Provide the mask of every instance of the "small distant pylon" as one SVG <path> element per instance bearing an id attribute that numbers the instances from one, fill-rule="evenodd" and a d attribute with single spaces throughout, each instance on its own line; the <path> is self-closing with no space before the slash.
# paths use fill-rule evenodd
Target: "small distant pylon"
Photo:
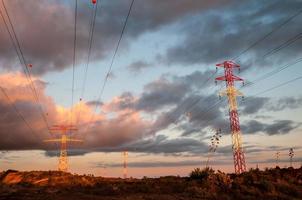
<path id="1" fill-rule="evenodd" d="M 221 129 L 217 129 L 215 133 L 211 138 L 211 144 L 209 145 L 209 149 L 208 156 L 206 164 L 206 168 L 210 167 L 209 166 L 210 157 L 215 153 L 217 149 L 220 142 L 221 134 Z"/>
<path id="2" fill-rule="evenodd" d="M 276 167 L 280 166 L 279 165 L 280 152 L 278 150 L 276 153 Z"/>
<path id="3" fill-rule="evenodd" d="M 124 179 L 127 179 L 128 175 L 127 166 L 128 168 L 127 164 L 128 166 L 128 151 L 124 150 L 126 151 L 123 151 L 123 175 Z"/>
<path id="4" fill-rule="evenodd" d="M 290 148 L 289 151 L 290 163 L 290 167 L 293 167 L 292 163 L 293 161 L 294 152 L 293 148 Z"/>
<path id="5" fill-rule="evenodd" d="M 243 96 L 243 94 L 235 88 L 235 81 L 242 81 L 243 83 L 243 79 L 233 74 L 233 69 L 236 68 L 240 69 L 240 66 L 232 61 L 224 61 L 223 63 L 217 64 L 215 65 L 218 67 L 223 67 L 224 69 L 224 76 L 217 77 L 215 80 L 224 81 L 226 82 L 226 90 L 222 92 L 221 91 L 219 96 L 228 96 L 229 108 L 230 124 L 232 139 L 232 143 L 234 163 L 235 173 L 239 174 L 246 171 L 246 167 L 245 158 L 242 145 L 241 132 L 240 128 L 239 117 L 237 109 L 237 101 L 236 97 L 239 96 Z"/>
<path id="6" fill-rule="evenodd" d="M 51 132 L 55 132 L 61 134 L 61 138 L 54 139 L 44 140 L 44 142 L 58 142 L 61 144 L 59 161 L 58 166 L 58 170 L 61 171 L 67 172 L 68 170 L 68 162 L 67 147 L 67 143 L 70 142 L 82 142 L 82 140 L 76 139 L 74 139 L 67 137 L 68 131 L 74 131 L 78 130 L 72 125 L 54 125 L 50 130 Z"/>

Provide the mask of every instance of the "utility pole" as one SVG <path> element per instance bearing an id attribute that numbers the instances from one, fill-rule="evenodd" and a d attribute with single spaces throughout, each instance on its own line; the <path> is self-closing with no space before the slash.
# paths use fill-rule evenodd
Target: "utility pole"
<path id="1" fill-rule="evenodd" d="M 69 138 L 67 135 L 68 133 L 66 132 L 71 131 L 69 132 L 78 130 L 72 125 L 54 125 L 51 129 L 50 127 L 50 131 L 53 132 L 61 134 L 61 138 L 52 139 L 46 140 L 43 141 L 46 142 L 57 142 L 61 144 L 59 161 L 58 166 L 58 170 L 60 171 L 67 172 L 68 170 L 68 162 L 67 147 L 67 143 L 70 142 L 83 142 L 82 140 Z"/>
<path id="2" fill-rule="evenodd" d="M 290 163 L 290 167 L 293 167 L 292 163 L 293 161 L 294 152 L 293 148 L 290 148 L 289 151 Z"/>
<path id="3" fill-rule="evenodd" d="M 240 66 L 232 61 L 224 61 L 223 63 L 217 64 L 215 65 L 218 67 L 223 67 L 224 69 L 224 76 L 217 77 L 215 80 L 218 81 L 225 81 L 226 83 L 226 90 L 221 92 L 220 91 L 220 96 L 226 96 L 228 97 L 230 126 L 232 138 L 232 143 L 234 163 L 235 173 L 239 174 L 246 171 L 246 167 L 245 158 L 242 145 L 241 132 L 240 128 L 239 117 L 237 109 L 237 96 L 243 96 L 243 94 L 235 88 L 235 81 L 242 81 L 243 83 L 243 79 L 239 77 L 234 75 L 233 72 L 234 68 L 236 68 L 240 69 Z"/>
<path id="4" fill-rule="evenodd" d="M 276 167 L 280 166 L 279 165 L 280 152 L 278 150 L 276 153 Z"/>
<path id="5" fill-rule="evenodd" d="M 221 135 L 221 129 L 217 129 L 216 131 L 211 138 L 211 144 L 209 145 L 209 149 L 208 156 L 206 164 L 206 168 L 210 167 L 209 166 L 210 157 L 215 153 L 218 147 L 220 141 Z"/>
<path id="6" fill-rule="evenodd" d="M 126 150 L 124 151 L 123 152 L 123 160 L 124 158 L 123 163 L 123 175 L 124 179 L 127 179 L 128 171 L 127 170 L 127 166 L 128 162 L 127 164 L 128 160 L 128 151 Z"/>

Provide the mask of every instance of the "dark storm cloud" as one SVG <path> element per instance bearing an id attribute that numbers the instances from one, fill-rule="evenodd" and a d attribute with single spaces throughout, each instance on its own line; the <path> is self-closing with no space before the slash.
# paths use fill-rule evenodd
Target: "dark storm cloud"
<path id="1" fill-rule="evenodd" d="M 247 97 L 245 101 L 240 102 L 240 111 L 244 114 L 252 115 L 257 113 L 261 110 L 276 112 L 281 111 L 288 109 L 296 109 L 301 107 L 302 105 L 302 98 L 300 97 L 282 97 L 276 100 L 268 98 L 269 97 Z"/>
<path id="2" fill-rule="evenodd" d="M 234 57 L 275 28 L 286 20 L 290 16 L 299 11 L 301 1 L 296 0 L 287 2 L 280 0 L 276 1 L 249 1 L 233 2 L 225 6 L 205 13 L 201 13 L 198 17 L 183 22 L 184 26 L 184 37 L 183 41 L 168 49 L 164 57 L 167 63 L 188 65 L 200 63 L 206 63 L 210 64 Z M 253 56 L 249 60 L 245 59 L 243 66 L 244 67 L 261 63 L 261 68 L 265 64 L 273 64 L 262 58 L 266 52 L 277 47 L 285 41 L 299 33 L 299 28 L 298 23 L 302 16 L 298 15 L 291 23 L 287 24 L 284 28 L 267 38 L 258 45 L 254 46 L 246 55 Z M 292 58 L 296 57 L 301 50 L 301 46 L 297 40 L 296 44 L 291 45 L 290 48 L 286 48 L 276 54 L 280 56 L 274 57 L 276 64 L 284 63 L 283 57 Z"/>
<path id="3" fill-rule="evenodd" d="M 189 138 L 184 138 L 166 139 L 162 139 L 164 138 L 158 139 L 156 138 L 154 141 L 152 140 L 143 141 L 136 144 L 132 144 L 130 148 L 131 148 L 139 152 L 156 153 L 163 153 L 167 154 L 174 153 L 182 153 L 186 152 L 195 153 L 206 152 L 208 147 L 207 144 L 206 144 L 195 139 Z"/>
<path id="4" fill-rule="evenodd" d="M 136 1 L 133 8 L 128 24 L 122 46 L 127 49 L 128 44 L 146 32 L 157 30 L 167 25 L 179 23 L 185 25 L 180 32 L 186 35 L 185 39 L 167 51 L 166 59 L 169 64 L 173 62 L 187 64 L 216 62 L 236 54 L 276 26 L 286 17 L 297 10 L 299 2 L 295 1 L 286 2 L 282 1 L 266 2 L 253 1 L 245 2 L 225 0 L 221 1 L 216 0 L 200 1 L 167 0 L 163 1 L 157 0 L 153 1 Z M 26 1 L 7 1 L 7 6 L 27 61 L 33 64 L 33 73 L 45 73 L 49 71 L 60 71 L 71 66 L 72 60 L 74 31 L 74 2 L 52 1 L 54 2 L 28 0 Z M 120 33 L 130 1 L 100 1 L 94 36 L 92 56 L 92 61 L 100 60 L 111 54 Z M 86 60 L 88 44 L 89 27 L 92 5 L 90 1 L 81 1 L 79 5 L 77 30 L 77 63 L 80 64 Z M 3 69 L 19 66 L 7 33 L 3 28 L 0 39 L 1 44 L 0 51 Z M 265 50 L 277 47 L 276 41 L 282 42 L 291 35 L 299 28 L 294 24 L 288 24 L 286 32 L 282 31 L 271 38 L 267 39 L 265 43 L 254 48 L 253 54 L 261 55 Z M 283 53 L 292 57 L 296 56 L 301 45 L 294 45 Z M 147 67 L 149 63 L 137 61 L 131 64 L 131 68 L 141 69 Z M 234 4 L 238 9 L 234 10 Z M 222 15 L 222 11 L 227 14 Z"/>
<path id="5" fill-rule="evenodd" d="M 275 120 L 273 124 L 267 125 L 264 129 L 264 133 L 265 131 L 268 135 L 285 134 L 286 134 L 290 132 L 300 126 L 300 125 L 290 120 Z"/>
<path id="6" fill-rule="evenodd" d="M 262 97 L 249 97 L 247 101 L 245 101 L 241 104 L 240 111 L 244 114 L 254 114 L 258 112 L 259 110 L 263 109 L 264 106 L 268 103 L 269 99 L 270 98 Z"/>
<path id="7" fill-rule="evenodd" d="M 144 87 L 144 91 L 141 96 L 137 104 L 137 109 L 142 110 L 149 111 L 153 111 L 161 108 L 165 106 L 174 105 L 178 104 L 188 95 L 192 95 L 191 92 L 202 89 L 206 88 L 208 85 L 203 84 L 208 78 L 211 73 L 210 71 L 200 72 L 196 71 L 192 73 L 184 76 L 176 76 L 162 75 L 159 79 L 148 84 Z"/>
<path id="8" fill-rule="evenodd" d="M 276 120 L 271 123 L 265 123 L 255 120 L 251 120 L 242 124 L 242 129 L 245 134 L 254 134 L 260 132 L 266 133 L 268 135 L 278 135 L 287 134 L 289 133 L 300 126 L 301 125 L 291 120 Z"/>
<path id="9" fill-rule="evenodd" d="M 139 140 L 136 138 L 137 141 L 131 142 L 124 142 L 117 145 L 109 145 L 105 146 L 100 144 L 92 149 L 84 149 L 79 145 L 72 147 L 76 149 L 69 150 L 69 156 L 83 155 L 90 152 L 120 152 L 126 150 L 130 152 L 142 153 L 153 154 L 158 154 L 171 155 L 187 153 L 194 155 L 207 152 L 208 148 L 207 144 L 206 144 L 195 139 L 189 138 L 182 138 L 170 139 L 163 135 L 157 135 L 156 137 Z M 59 152 L 55 151 L 48 151 L 44 153 L 47 156 L 57 156 Z"/>
<path id="10" fill-rule="evenodd" d="M 172 167 L 191 166 L 200 166 L 202 163 L 202 161 L 198 160 L 184 160 L 186 161 L 170 162 L 166 161 L 166 162 L 161 161 L 153 162 L 131 162 L 127 165 L 130 167 L 136 168 L 137 167 L 149 167 L 153 168 L 158 167 Z M 211 164 L 219 165 L 223 165 L 230 164 L 231 161 L 229 160 L 218 160 L 220 161 L 215 160 L 217 161 L 212 161 Z M 121 167 L 123 166 L 122 163 L 113 163 L 109 164 L 106 164 L 107 167 Z M 103 163 L 99 163 L 97 164 L 94 163 L 92 164 L 96 166 L 94 167 L 103 167 L 104 165 Z"/>
<path id="11" fill-rule="evenodd" d="M 138 109 L 143 109 L 149 111 L 153 111 L 163 107 L 164 106 L 169 105 L 173 105 L 179 103 L 179 102 L 187 92 L 188 88 L 190 87 L 182 82 L 175 81 L 177 82 L 172 82 L 165 78 L 166 77 L 161 77 L 160 79 L 145 86 L 144 92 L 141 97 L 140 100 L 137 105 Z"/>
<path id="12" fill-rule="evenodd" d="M 29 0 L 25 1 L 6 1 L 7 7 L 10 14 L 25 57 L 28 63 L 33 63 L 33 73 L 45 73 L 49 71 L 60 71 L 71 66 L 73 54 L 74 24 L 74 1 L 42 1 Z M 191 0 L 187 1 L 177 0 L 173 0 L 159 1 L 135 1 L 128 25 L 122 46 L 123 45 L 127 46 L 128 40 L 136 38 L 146 32 L 156 30 L 164 26 L 175 22 L 185 16 L 200 12 L 215 7 L 220 7 L 223 3 L 229 1 L 220 1 L 216 0 L 199 2 Z M 99 1 L 99 7 L 97 16 L 93 43 L 92 60 L 99 60 L 111 53 L 121 31 L 130 3 L 130 1 Z M 92 5 L 90 1 L 80 1 L 78 7 L 77 40 L 77 63 L 83 62 L 86 58 L 88 44 L 89 26 L 92 9 Z M 7 32 L 3 29 L 1 33 L 0 42 L 1 43 L 0 52 L 3 68 L 11 68 L 12 66 L 19 65 Z M 5 27 L 2 21 L 1 26 Z"/>
<path id="13" fill-rule="evenodd" d="M 20 110 L 21 115 L 25 117 L 26 122 L 34 129 L 32 131 L 25 123 L 16 113 L 13 107 L 6 103 L 0 102 L 0 110 L 6 114 L 1 115 L 0 120 L 1 121 L 0 126 L 0 134 L 2 138 L 0 146 L 0 149 L 7 150 L 16 150 L 29 149 L 27 148 L 34 149 L 38 149 L 42 147 L 43 139 L 47 138 L 48 134 L 45 130 L 46 125 L 44 125 L 39 112 L 38 108 L 36 104 L 24 101 L 18 101 L 14 103 L 19 111 Z M 37 124 L 41 123 L 41 125 Z"/>
<path id="14" fill-rule="evenodd" d="M 277 111 L 281 111 L 285 109 L 293 109 L 300 108 L 302 105 L 302 97 L 283 97 L 285 98 L 280 98 L 276 103 L 272 104 L 269 106 L 268 107 L 269 110 Z"/>
<path id="15" fill-rule="evenodd" d="M 143 69 L 148 68 L 149 68 L 153 65 L 151 64 L 146 62 L 139 60 L 141 61 L 136 61 L 127 66 L 127 67 L 131 72 L 136 73 L 140 73 Z"/>
<path id="16" fill-rule="evenodd" d="M 89 106 L 100 106 L 100 107 L 105 103 L 98 101 L 89 101 L 85 103 Z"/>

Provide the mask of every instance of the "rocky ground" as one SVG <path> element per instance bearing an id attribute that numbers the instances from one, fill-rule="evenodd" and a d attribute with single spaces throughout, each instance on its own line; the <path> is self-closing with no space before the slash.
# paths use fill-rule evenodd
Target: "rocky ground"
<path id="1" fill-rule="evenodd" d="M 264 171 L 254 170 L 238 175 L 219 172 L 214 172 L 211 170 L 195 170 L 190 177 L 171 177 L 132 179 L 125 180 L 116 178 L 106 178 L 83 175 L 77 175 L 54 171 L 41 171 L 21 172 L 10 170 L 0 173 L 0 199 L 11 200 L 15 200 L 20 199 L 24 200 L 39 199 L 48 200 L 87 199 L 94 200 L 98 199 L 107 200 L 133 199 L 134 200 L 150 200 L 199 199 L 215 199 L 219 200 L 238 199 L 265 199 L 269 200 L 274 199 L 287 199 L 289 200 L 302 199 L 302 168 L 298 169 L 289 168 L 285 169 L 275 168 L 277 169 L 268 169 Z"/>

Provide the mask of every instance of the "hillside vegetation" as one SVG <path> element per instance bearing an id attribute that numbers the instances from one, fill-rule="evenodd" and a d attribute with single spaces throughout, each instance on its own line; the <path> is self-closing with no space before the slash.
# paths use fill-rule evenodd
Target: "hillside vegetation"
<path id="1" fill-rule="evenodd" d="M 264 199 L 287 199 L 289 200 L 302 199 L 302 168 L 298 169 L 289 168 L 283 169 L 278 168 L 274 169 L 268 169 L 264 171 L 254 170 L 238 175 L 232 174 L 226 174 L 220 171 L 216 172 L 210 169 L 196 169 L 192 171 L 189 177 L 174 177 L 174 176 L 155 178 L 131 179 L 124 180 L 117 178 L 106 178 L 83 175 L 76 175 L 55 171 L 40 171 L 22 172 L 11 170 L 0 173 L 0 199 L 10 200 L 25 199 L 61 200 L 72 199 L 89 199 L 94 200 L 98 199 L 107 200 L 129 199 L 138 200 L 145 199 L 149 200 L 196 199 L 215 199 L 219 200 L 238 199 L 255 199 L 259 200 Z"/>

